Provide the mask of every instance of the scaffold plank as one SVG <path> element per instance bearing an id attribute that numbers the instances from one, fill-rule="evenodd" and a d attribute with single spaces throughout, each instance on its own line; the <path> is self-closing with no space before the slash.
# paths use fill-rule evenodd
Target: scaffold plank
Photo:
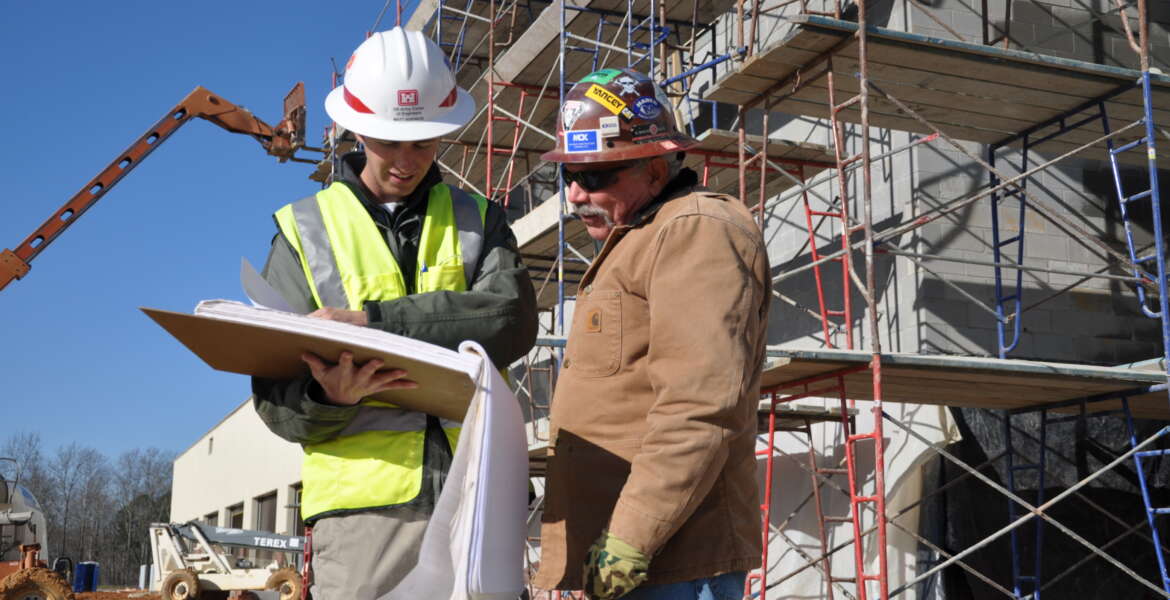
<path id="1" fill-rule="evenodd" d="M 797 404 L 777 404 L 776 408 L 775 431 L 781 431 L 802 430 L 806 423 L 818 423 L 825 422 L 840 423 L 841 415 L 839 411 L 816 406 Z M 547 471 L 547 462 L 548 444 L 542 444 L 529 448 L 528 455 L 530 477 L 544 477 Z M 762 401 L 757 411 L 757 420 L 758 432 L 764 434 L 768 433 L 770 407 L 768 401 Z M 857 411 L 853 409 L 847 409 L 848 416 L 855 416 Z"/>
<path id="2" fill-rule="evenodd" d="M 868 72 L 871 81 L 918 112 L 948 136 L 983 143 L 996 143 L 1044 121 L 1069 113 L 1085 104 L 1136 82 L 1139 71 L 1014 50 L 964 43 L 875 27 L 869 29 Z M 817 117 L 827 117 L 827 62 L 823 59 L 831 54 L 835 83 L 844 96 L 858 92 L 856 23 L 813 16 L 791 18 L 792 30 L 779 43 L 759 51 L 721 79 L 708 91 L 707 99 L 738 104 L 760 103 L 766 93 L 773 111 Z M 870 121 L 873 126 L 927 134 L 930 130 L 895 107 L 876 92 L 871 92 Z M 1114 130 L 1141 117 L 1141 92 L 1135 88 L 1104 100 Z M 1033 148 L 1043 153 L 1064 153 L 1103 134 L 1100 124 L 1091 124 Z M 1152 78 L 1155 106 L 1170 107 L 1170 77 L 1155 74 Z M 860 122 L 860 114 L 855 108 L 841 112 L 843 120 Z M 1131 162 L 1145 161 L 1142 153 L 1121 156 Z M 1118 138 L 1126 141 L 1141 136 L 1136 130 Z M 1170 110 L 1158 108 L 1156 117 L 1170 118 Z M 1158 157 L 1161 165 L 1170 167 L 1170 157 Z M 1103 160 L 1106 156 L 1101 143 L 1098 156 Z"/>
<path id="3" fill-rule="evenodd" d="M 684 164 L 693 169 L 702 177 L 705 164 L 710 166 L 706 186 L 713 191 L 739 197 L 738 150 L 738 136 L 736 132 L 718 129 L 709 129 L 698 135 L 699 146 L 688 153 Z M 786 169 L 798 180 L 802 166 L 806 181 L 820 172 L 835 165 L 835 158 L 825 146 L 806 142 L 773 138 L 768 138 L 768 157 L 771 162 Z M 765 197 L 771 197 L 797 184 L 795 180 L 773 171 L 768 174 L 765 189 Z M 746 172 L 745 185 L 749 197 L 740 199 L 750 207 L 758 203 L 759 172 L 757 163 L 757 170 Z M 763 137 L 758 135 L 746 135 L 745 143 L 757 151 L 763 147 Z"/>
<path id="4" fill-rule="evenodd" d="M 992 358 L 906 354 L 882 354 L 882 390 L 884 402 L 909 403 L 979 408 L 1013 409 L 1068 402 L 1099 395 L 1146 388 L 1168 382 L 1165 373 L 1111 367 Z M 769 348 L 769 356 L 773 361 L 763 374 L 761 386 L 766 389 L 780 387 L 869 362 L 873 356 L 869 352 L 836 350 L 801 350 Z M 1135 417 L 1170 419 L 1170 405 L 1165 390 L 1135 394 L 1128 399 Z M 864 370 L 844 375 L 848 397 L 860 400 L 872 400 L 872 377 L 869 371 Z M 1085 410 L 1090 413 L 1120 408 L 1120 399 L 1088 403 Z M 1077 409 L 1067 406 L 1058 410 L 1069 412 Z"/>

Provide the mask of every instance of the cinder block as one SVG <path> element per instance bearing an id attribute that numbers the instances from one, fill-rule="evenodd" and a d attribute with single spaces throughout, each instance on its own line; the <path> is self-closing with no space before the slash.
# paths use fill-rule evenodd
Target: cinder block
<path id="1" fill-rule="evenodd" d="M 1138 320 L 1136 318 L 1132 324 L 1133 328 L 1133 341 L 1161 344 L 1163 335 L 1160 320 L 1154 319 L 1145 318 Z"/>
<path id="2" fill-rule="evenodd" d="M 1075 51 L 1075 33 L 1070 31 L 1062 30 L 1053 31 L 1047 34 L 1038 28 L 1035 50 L 1041 53 L 1067 57 L 1072 55 Z"/>
<path id="3" fill-rule="evenodd" d="M 1034 257 L 1048 259 L 1067 259 L 1069 252 L 1068 248 L 1069 240 L 1065 237 L 1056 235 L 1036 234 L 1031 234 L 1026 237 L 1024 242 L 1025 246 L 1025 254 L 1030 257 Z"/>
<path id="4" fill-rule="evenodd" d="M 1152 358 L 1162 357 L 1163 352 L 1160 344 L 1156 343 L 1132 341 L 1118 341 L 1114 343 L 1115 351 L 1114 362 L 1111 364 L 1122 364 L 1140 361 Z"/>
<path id="5" fill-rule="evenodd" d="M 1023 330 L 1033 333 L 1055 333 L 1052 323 L 1052 311 L 1036 308 L 1025 311 L 1023 315 Z"/>
<path id="6" fill-rule="evenodd" d="M 971 10 L 957 10 L 952 12 L 951 17 L 951 26 L 960 33 L 968 37 L 968 41 L 981 41 L 984 24 L 984 20 L 983 16 Z"/>
<path id="7" fill-rule="evenodd" d="M 1037 333 L 1033 338 L 1035 345 L 1035 357 L 1041 360 L 1069 360 L 1069 347 L 1073 343 L 1072 336 L 1063 336 L 1058 333 Z"/>
<path id="8" fill-rule="evenodd" d="M 1052 24 L 1052 7 L 1032 0 L 1018 0 L 1013 2 L 1012 9 L 1013 33 L 1016 27 L 1016 23 L 1023 23 L 1038 24 L 1047 26 Z"/>
<path id="9" fill-rule="evenodd" d="M 967 326 L 973 329 L 989 329 L 994 330 L 997 326 L 997 320 L 995 316 L 982 308 L 972 303 L 967 303 L 967 309 L 968 313 Z M 995 309 L 994 300 L 986 303 L 991 309 Z"/>

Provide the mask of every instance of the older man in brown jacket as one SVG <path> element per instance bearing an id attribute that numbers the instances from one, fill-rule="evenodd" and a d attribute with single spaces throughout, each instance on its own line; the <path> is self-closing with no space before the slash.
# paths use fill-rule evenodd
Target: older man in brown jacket
<path id="1" fill-rule="evenodd" d="M 592 599 L 652 600 L 741 598 L 747 571 L 761 564 L 760 512 L 754 452 L 758 390 L 770 300 L 768 258 L 760 230 L 740 201 L 699 188 L 694 171 L 679 168 L 683 152 L 696 141 L 676 131 L 668 101 L 648 77 L 630 70 L 607 69 L 590 74 L 568 92 L 560 117 L 560 145 L 543 158 L 565 164 L 567 198 L 593 238 L 606 243 L 581 281 L 567 347 L 552 406 L 550 451 L 542 532 L 542 561 L 534 584 L 545 589 L 584 589 Z"/>

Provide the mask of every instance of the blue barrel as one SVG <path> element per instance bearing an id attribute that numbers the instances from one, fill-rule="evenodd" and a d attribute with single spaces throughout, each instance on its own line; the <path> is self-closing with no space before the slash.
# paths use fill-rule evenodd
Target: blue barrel
<path id="1" fill-rule="evenodd" d="M 74 593 L 78 593 L 90 591 L 87 587 L 91 580 L 91 575 L 92 563 L 84 562 L 80 562 L 75 565 L 72 588 Z"/>
<path id="2" fill-rule="evenodd" d="M 89 592 L 96 591 L 99 577 L 99 563 L 93 562 L 78 562 L 75 567 L 72 589 L 74 593 Z"/>
<path id="3" fill-rule="evenodd" d="M 94 591 L 98 590 L 100 570 L 100 564 L 96 562 L 90 562 L 91 567 L 90 574 L 90 582 L 88 586 L 88 591 Z"/>

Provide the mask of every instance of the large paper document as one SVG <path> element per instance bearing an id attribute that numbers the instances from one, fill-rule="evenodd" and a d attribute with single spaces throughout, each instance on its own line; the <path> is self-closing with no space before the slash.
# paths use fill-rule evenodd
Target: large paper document
<path id="1" fill-rule="evenodd" d="M 293 378 L 308 373 L 308 367 L 299 357 L 305 352 L 311 352 L 330 362 L 336 362 L 342 351 L 352 351 L 355 362 L 362 363 L 376 357 L 383 360 L 386 368 L 401 368 L 408 371 L 408 378 L 419 383 L 418 389 L 387 390 L 373 397 L 410 409 L 457 421 L 462 420 L 475 391 L 474 378 L 478 376 L 481 360 L 478 356 L 454 351 L 416 340 L 365 327 L 251 306 L 228 300 L 210 300 L 199 303 L 193 315 L 146 308 L 141 309 L 211 367 L 220 370 L 277 379 Z"/>
<path id="2" fill-rule="evenodd" d="M 478 378 L 476 392 L 463 423 L 451 469 L 424 536 L 418 564 L 400 585 L 379 600 L 414 600 L 421 598 L 460 600 L 515 600 L 523 590 L 523 556 L 525 548 L 528 480 L 528 462 L 523 420 L 518 403 L 498 372 L 484 359 L 485 367 Z M 460 352 L 486 356 L 479 344 L 464 342 Z"/>
<path id="3" fill-rule="evenodd" d="M 523 419 L 518 402 L 479 344 L 465 341 L 457 352 L 408 338 L 367 328 L 221 300 L 201 301 L 193 315 L 145 308 L 141 309 L 214 369 L 274 378 L 292 377 L 308 371 L 298 357 L 307 350 L 334 362 L 342 350 L 352 351 L 358 363 L 378 356 L 390 367 L 405 368 L 419 385 L 417 390 L 392 390 L 375 396 L 400 406 L 463 422 L 452 465 L 423 539 L 418 566 L 383 600 L 414 600 L 424 598 L 459 600 L 515 600 L 523 590 L 523 562 L 527 529 L 528 455 Z"/>

